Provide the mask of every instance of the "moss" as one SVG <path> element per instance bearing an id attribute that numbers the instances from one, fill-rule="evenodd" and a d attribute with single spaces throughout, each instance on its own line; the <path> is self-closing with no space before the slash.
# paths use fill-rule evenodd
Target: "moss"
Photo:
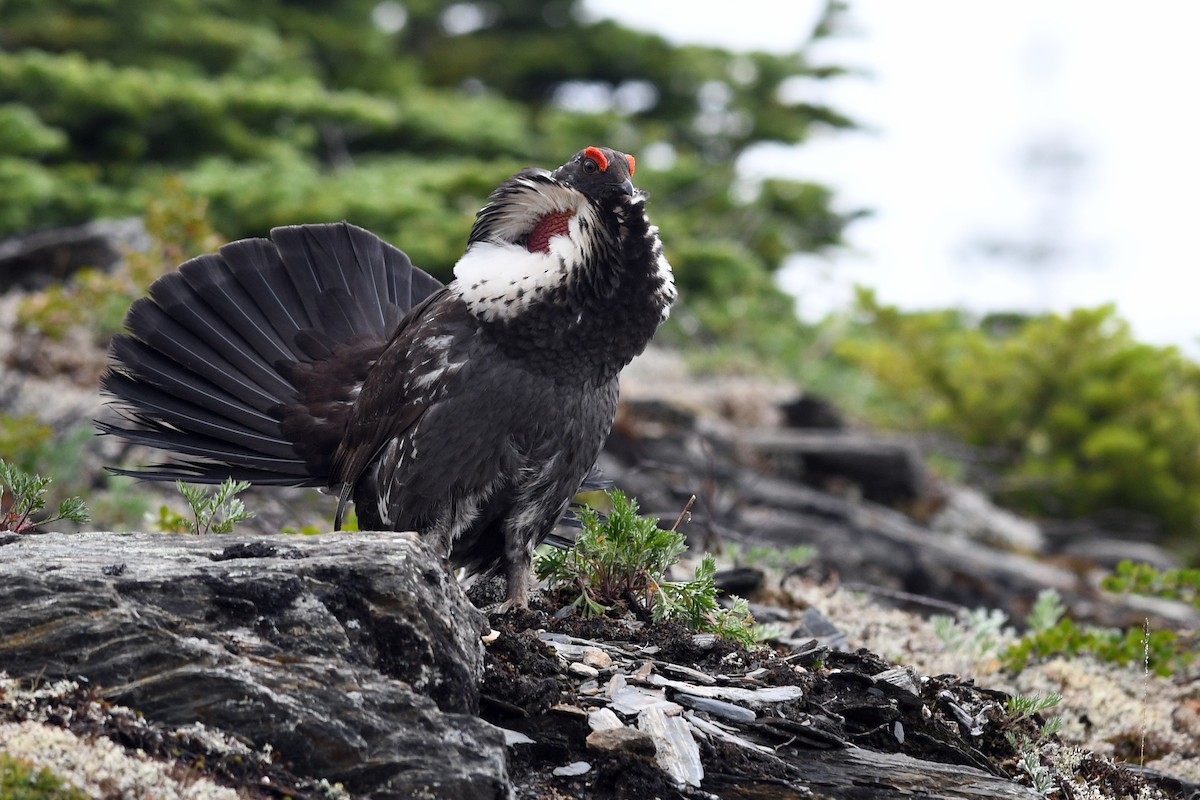
<path id="1" fill-rule="evenodd" d="M 47 769 L 38 769 L 28 762 L 0 753 L 0 796 L 9 800 L 86 800 L 87 795 L 74 788 Z"/>

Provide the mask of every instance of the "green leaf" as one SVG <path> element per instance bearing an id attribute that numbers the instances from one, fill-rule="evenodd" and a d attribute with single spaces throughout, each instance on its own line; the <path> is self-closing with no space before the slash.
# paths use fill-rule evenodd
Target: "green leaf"
<path id="1" fill-rule="evenodd" d="M 611 509 L 605 518 L 588 506 L 576 512 L 582 527 L 571 550 L 541 549 L 535 559 L 534 569 L 539 579 L 576 596 L 570 603 L 587 618 L 607 613 L 630 596 L 651 612 L 656 620 L 671 620 L 751 646 L 755 644 L 755 626 L 745 601 L 735 598 L 731 610 L 720 607 L 713 579 L 717 567 L 713 556 L 706 554 L 697 566 L 692 581 L 667 581 L 665 575 L 687 548 L 682 533 L 660 529 L 656 521 L 639 517 L 637 503 L 616 489 L 606 495 Z"/>

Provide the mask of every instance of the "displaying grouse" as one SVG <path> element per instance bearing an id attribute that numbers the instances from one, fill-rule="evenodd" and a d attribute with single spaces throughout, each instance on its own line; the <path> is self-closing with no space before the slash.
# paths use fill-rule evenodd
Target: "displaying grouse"
<path id="1" fill-rule="evenodd" d="M 634 158 L 607 148 L 589 146 L 553 172 L 528 168 L 500 185 L 477 215 L 465 253 L 454 268 L 455 280 L 444 287 L 375 235 L 346 223 L 276 228 L 270 238 L 235 241 L 156 280 L 126 316 L 127 335 L 116 337 L 103 385 L 123 419 L 98 425 L 105 432 L 183 456 L 175 462 L 122 473 L 149 479 L 215 483 L 231 477 L 258 484 L 326 486 L 339 496 L 335 526 L 353 499 L 361 530 L 417 530 L 456 566 L 472 572 L 503 571 L 510 604 L 526 605 L 532 549 L 549 535 L 592 467 L 613 423 L 621 368 L 644 349 L 676 298 L 675 286 L 657 232 L 645 214 L 646 193 L 633 187 Z"/>

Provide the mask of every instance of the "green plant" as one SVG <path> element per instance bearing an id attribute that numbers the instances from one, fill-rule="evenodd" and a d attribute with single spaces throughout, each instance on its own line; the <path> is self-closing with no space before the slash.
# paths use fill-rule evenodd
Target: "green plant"
<path id="1" fill-rule="evenodd" d="M 178 512 L 164 504 L 159 507 L 157 518 L 154 522 L 155 530 L 166 533 L 195 533 L 195 521 L 186 515 Z"/>
<path id="2" fill-rule="evenodd" d="M 1018 735 L 1011 731 L 1005 732 L 1005 739 L 1014 750 L 1017 769 L 1027 777 L 1031 786 L 1042 796 L 1047 797 L 1058 791 L 1054 768 L 1043 763 L 1042 749 L 1061 728 L 1061 718 L 1056 717 L 1041 724 L 1036 736 Z"/>
<path id="3" fill-rule="evenodd" d="M 657 619 L 678 621 L 697 631 L 714 633 L 718 636 L 749 646 L 770 633 L 765 627 L 755 625 L 746 599 L 734 596 L 728 609 L 719 604 L 713 579 L 716 569 L 716 559 L 710 554 L 705 554 L 696 568 L 692 581 L 657 581 L 657 596 L 651 591 L 649 595 L 653 603 L 651 609 Z"/>
<path id="4" fill-rule="evenodd" d="M 47 769 L 38 769 L 29 762 L 12 756 L 6 753 L 0 753 L 0 796 L 6 800 L 84 800 L 88 795 L 74 788 Z"/>
<path id="5" fill-rule="evenodd" d="M 1058 791 L 1053 769 L 1043 764 L 1040 751 L 1043 741 L 1025 736 L 1018 736 L 1009 731 L 1004 735 L 1016 754 L 1016 763 L 1018 770 L 1026 776 L 1032 788 L 1045 798 Z"/>
<path id="6" fill-rule="evenodd" d="M 594 509 L 586 507 L 576 513 L 583 527 L 570 550 L 546 548 L 535 560 L 537 578 L 549 581 L 551 587 L 578 593 L 571 604 L 587 616 L 603 615 L 622 601 L 648 610 L 656 620 L 670 620 L 749 645 L 755 641 L 754 623 L 745 601 L 735 597 L 730 609 L 720 607 L 713 579 L 717 565 L 712 555 L 705 554 L 690 581 L 668 581 L 664 577 L 686 549 L 684 537 L 676 531 L 660 529 L 656 520 L 639 517 L 637 503 L 616 490 L 607 494 L 612 508 L 603 520 Z"/>
<path id="7" fill-rule="evenodd" d="M 53 438 L 53 431 L 51 427 L 40 423 L 35 415 L 30 414 L 18 415 L 0 415 L 0 452 L 10 454 L 9 458 L 17 467 L 29 471 L 35 471 L 42 455 L 46 452 Z"/>
<path id="8" fill-rule="evenodd" d="M 1066 610 L 1057 591 L 1050 589 L 1043 589 L 1038 595 L 1026 618 L 1026 625 L 1030 631 L 1039 632 L 1050 630 L 1064 617 Z"/>
<path id="9" fill-rule="evenodd" d="M 1061 728 L 1061 718 L 1054 717 L 1040 724 L 1035 735 L 1019 734 L 1011 730 L 1005 731 L 1005 739 L 1014 751 L 1017 769 L 1025 775 L 1033 788 L 1043 796 L 1048 796 L 1057 791 L 1054 770 L 1043 763 L 1041 750 Z M 1015 725 L 1058 705 L 1063 698 L 1059 695 L 1023 695 L 1017 694 L 1007 698 L 1004 704 L 1005 710 L 1009 716 L 1008 725 Z"/>
<path id="10" fill-rule="evenodd" d="M 62 500 L 56 514 L 36 521 L 33 517 L 45 508 L 47 488 L 52 479 L 25 472 L 0 459 L 0 531 L 27 532 L 35 528 L 64 519 L 81 525 L 89 519 L 87 508 L 80 497 L 72 497 Z"/>
<path id="11" fill-rule="evenodd" d="M 1006 712 L 1015 720 L 1019 721 L 1033 716 L 1056 706 L 1062 701 L 1062 697 L 1056 694 L 1042 695 L 1022 695 L 1018 693 L 1007 698 L 1004 703 Z M 1057 728 L 1050 732 L 1056 732 Z"/>
<path id="12" fill-rule="evenodd" d="M 817 556 L 817 549 L 808 545 L 799 545 L 782 549 L 778 547 L 767 545 L 754 545 L 744 550 L 736 544 L 726 546 L 726 553 L 733 562 L 740 565 L 760 566 L 779 570 L 805 566 Z"/>
<path id="13" fill-rule="evenodd" d="M 931 621 L 935 635 L 950 654 L 961 657 L 968 670 L 973 665 L 982 664 L 996 658 L 1011 630 L 1005 627 L 1008 620 L 1007 615 L 1000 610 L 979 608 L 963 612 L 958 618 L 942 615 L 932 616 Z"/>
<path id="14" fill-rule="evenodd" d="M 176 482 L 177 489 L 187 502 L 191 512 L 191 518 L 176 512 L 164 505 L 159 510 L 158 529 L 164 532 L 189 533 L 200 535 L 211 533 L 222 534 L 232 532 L 234 524 L 253 518 L 253 513 L 247 512 L 243 502 L 235 496 L 249 488 L 250 482 L 227 479 L 213 491 L 203 486 L 187 484 L 181 481 Z"/>
<path id="15" fill-rule="evenodd" d="M 1147 564 L 1130 562 L 1126 560 L 1118 565 L 1115 574 L 1106 577 L 1100 585 L 1107 591 L 1122 593 L 1126 592 L 1141 595 L 1184 602 L 1200 608 L 1200 569 L 1171 569 L 1160 571 Z"/>
<path id="16" fill-rule="evenodd" d="M 1033 623 L 1027 633 L 1003 651 L 1000 657 L 1005 669 L 1011 672 L 1020 672 L 1027 664 L 1056 655 L 1071 657 L 1081 654 L 1089 654 L 1102 661 L 1124 665 L 1145 663 L 1148 669 L 1164 677 L 1185 669 L 1196 659 L 1195 644 L 1192 638 L 1167 630 L 1146 631 L 1139 627 L 1125 630 L 1078 625 L 1063 615 L 1064 609 L 1057 594 L 1048 589 L 1040 594 L 1030 618 Z"/>
<path id="17" fill-rule="evenodd" d="M 76 495 L 86 496 L 90 520 L 103 530 L 133 530 L 140 524 L 149 505 L 146 493 L 138 488 L 135 480 L 107 474 L 98 481 L 94 466 L 89 459 L 95 434 L 90 424 L 55 429 L 40 423 L 34 415 L 0 415 L 0 453 L 4 454 L 10 467 L 29 473 L 55 476 L 43 497 L 46 507 L 56 507 Z"/>

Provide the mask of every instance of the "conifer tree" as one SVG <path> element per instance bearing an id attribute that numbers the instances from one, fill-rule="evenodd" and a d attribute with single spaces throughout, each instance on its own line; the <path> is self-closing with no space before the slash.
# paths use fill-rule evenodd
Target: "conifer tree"
<path id="1" fill-rule="evenodd" d="M 700 318 L 715 334 L 738 320 L 725 311 L 739 294 L 754 301 L 737 309 L 767 306 L 790 316 L 790 304 L 772 287 L 770 276 L 789 252 L 837 245 L 846 218 L 833 211 L 826 188 L 778 180 L 735 193 L 737 158 L 758 143 L 801 143 L 815 126 L 846 127 L 850 122 L 826 106 L 788 100 L 794 80 L 835 78 L 840 69 L 810 63 L 804 49 L 792 55 L 738 54 L 709 47 L 672 45 L 660 36 L 589 18 L 578 0 L 453 3 L 443 0 L 371 0 L 239 3 L 192 0 L 7 0 L 0 13 L 0 236 L 100 217 L 138 214 L 168 175 L 180 175 L 189 191 L 208 199 L 212 223 L 227 238 L 262 235 L 274 225 L 346 219 L 373 230 L 407 250 L 417 262 L 444 279 L 462 249 L 474 212 L 497 182 L 528 163 L 551 166 L 586 144 L 601 143 L 643 156 L 636 182 L 650 191 L 677 275 Z M 813 39 L 829 35 L 841 7 L 832 1 Z"/>

